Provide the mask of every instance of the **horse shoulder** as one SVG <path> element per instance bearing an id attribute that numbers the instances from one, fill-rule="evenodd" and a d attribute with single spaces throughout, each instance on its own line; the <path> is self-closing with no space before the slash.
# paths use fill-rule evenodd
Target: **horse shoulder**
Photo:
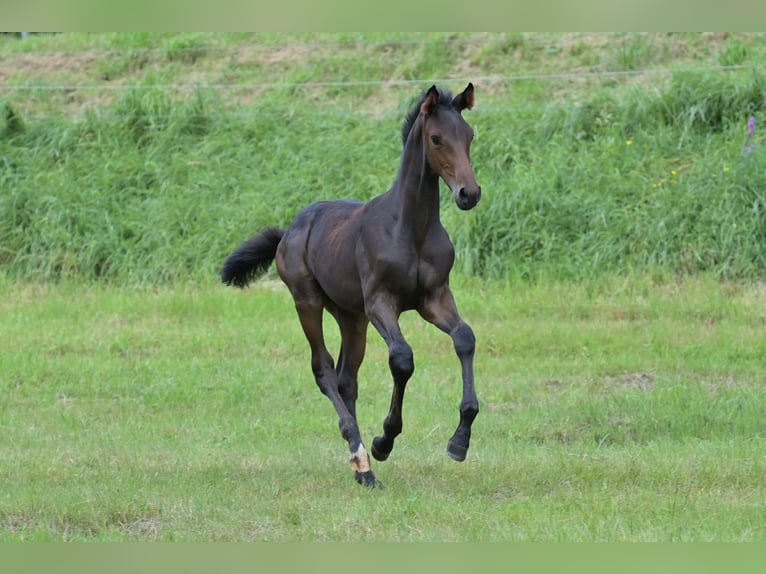
<path id="1" fill-rule="evenodd" d="M 426 237 L 421 251 L 423 259 L 436 264 L 439 263 L 443 264 L 449 262 L 450 268 L 454 258 L 454 246 L 445 228 L 440 223 L 436 223 L 432 228 Z"/>
<path id="2" fill-rule="evenodd" d="M 454 263 L 455 255 L 454 247 L 447 232 L 442 226 L 438 224 L 428 235 L 421 250 L 418 262 L 418 273 L 420 286 L 427 290 L 440 286 L 447 282 L 449 275 Z"/>

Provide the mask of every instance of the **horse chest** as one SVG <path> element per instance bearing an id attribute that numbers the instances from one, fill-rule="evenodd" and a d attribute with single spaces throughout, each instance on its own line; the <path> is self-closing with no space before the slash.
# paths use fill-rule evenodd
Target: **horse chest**
<path id="1" fill-rule="evenodd" d="M 446 282 L 454 260 L 454 249 L 446 231 L 437 220 L 429 225 L 425 231 L 419 233 L 397 224 L 402 221 L 384 221 L 386 225 L 366 227 L 360 237 L 355 252 L 357 263 L 357 268 L 365 299 L 372 294 L 386 293 L 396 298 L 402 309 L 414 308 L 425 295 Z"/>
<path id="2" fill-rule="evenodd" d="M 390 249 L 380 251 L 374 259 L 370 267 L 371 276 L 375 285 L 406 299 L 419 300 L 423 294 L 444 283 L 448 277 L 454 258 L 454 253 L 451 244 L 439 250 L 429 249 L 415 249 L 414 245 L 400 246 L 396 247 L 392 245 Z"/>

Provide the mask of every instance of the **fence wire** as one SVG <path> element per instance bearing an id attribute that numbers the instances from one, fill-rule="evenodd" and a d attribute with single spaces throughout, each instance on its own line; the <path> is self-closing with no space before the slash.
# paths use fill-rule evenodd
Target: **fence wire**
<path id="1" fill-rule="evenodd" d="M 31 96 L 36 93 L 60 93 L 70 97 L 74 93 L 95 93 L 164 92 L 170 94 L 181 94 L 194 92 L 219 94 L 225 99 L 229 94 L 286 90 L 307 90 L 371 88 L 382 89 L 399 86 L 460 83 L 470 81 L 478 85 L 508 85 L 530 81 L 545 82 L 669 76 L 676 73 L 725 73 L 733 71 L 751 69 L 753 65 L 709 65 L 684 68 L 653 68 L 622 70 L 580 70 L 532 74 L 405 78 L 310 81 L 212 82 L 176 82 L 147 85 L 140 83 L 61 83 L 9 84 L 7 80 L 0 84 L 0 96 L 12 100 Z M 531 34 L 461 34 L 436 37 L 432 35 L 374 40 L 351 39 L 337 42 L 248 43 L 231 46 L 200 45 L 194 46 L 106 49 L 91 49 L 64 51 L 22 51 L 0 55 L 0 62 L 13 63 L 15 58 L 57 57 L 95 59 L 108 56 L 165 55 L 170 51 L 181 52 L 236 54 L 254 52 L 276 52 L 287 49 L 336 52 L 364 48 L 454 43 L 469 44 L 510 41 L 521 36 L 524 44 L 537 48 L 555 45 L 565 38 L 569 41 L 597 37 L 612 41 L 650 35 L 652 33 L 585 33 L 555 34 L 535 33 Z M 228 111 L 207 113 L 205 117 L 236 118 L 253 116 L 241 111 L 245 106 L 234 104 Z M 348 110 L 334 109 L 320 112 L 328 116 L 389 115 L 367 110 Z M 45 115 L 32 112 L 23 116 L 28 119 L 37 120 L 59 115 L 80 117 L 89 111 L 85 109 L 72 112 L 64 110 Z M 521 106 L 512 103 L 506 106 L 482 107 L 480 113 L 496 113 L 519 110 Z M 743 33 L 743 37 L 764 35 L 760 33 Z M 166 119 L 170 116 L 152 115 L 156 119 Z M 216 38 L 204 36 L 203 40 L 210 42 Z M 106 116 L 119 120 L 117 113 Z M 390 115 L 399 115 L 395 110 L 391 110 Z"/>

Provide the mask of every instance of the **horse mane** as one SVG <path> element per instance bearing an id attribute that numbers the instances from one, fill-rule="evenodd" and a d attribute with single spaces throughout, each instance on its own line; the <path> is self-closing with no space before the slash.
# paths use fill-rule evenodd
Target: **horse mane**
<path id="1" fill-rule="evenodd" d="M 425 100 L 428 90 L 424 90 L 420 95 L 416 103 L 411 108 L 407 115 L 402 128 L 402 143 L 405 144 L 415 122 L 420 112 L 421 106 Z M 437 87 L 438 99 L 438 106 L 443 106 L 448 107 L 452 105 L 453 95 L 449 90 L 440 88 Z"/>

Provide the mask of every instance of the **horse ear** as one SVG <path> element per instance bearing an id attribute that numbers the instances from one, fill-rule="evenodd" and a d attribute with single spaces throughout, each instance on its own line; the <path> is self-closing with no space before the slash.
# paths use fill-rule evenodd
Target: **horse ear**
<path id="1" fill-rule="evenodd" d="M 435 85 L 432 85 L 430 89 L 427 92 L 420 109 L 421 113 L 429 114 L 434 111 L 438 103 L 439 98 L 437 89 Z"/>
<path id="2" fill-rule="evenodd" d="M 463 109 L 471 109 L 474 105 L 474 88 L 472 83 L 469 83 L 463 92 L 454 98 L 452 102 L 453 107 L 460 113 Z"/>

